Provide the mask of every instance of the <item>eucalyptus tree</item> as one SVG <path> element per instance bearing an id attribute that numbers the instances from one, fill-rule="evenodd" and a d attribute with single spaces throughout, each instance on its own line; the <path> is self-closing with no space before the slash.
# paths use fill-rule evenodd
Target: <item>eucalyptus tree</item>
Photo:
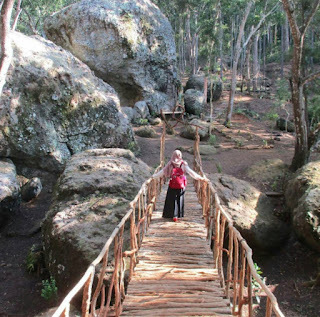
<path id="1" fill-rule="evenodd" d="M 0 65 L 0 97 L 2 94 L 3 88 L 5 84 L 6 80 L 6 76 L 11 62 L 13 52 L 12 54 L 11 31 L 12 27 L 11 26 L 11 19 L 13 11 L 15 0 L 5 0 L 1 2 L 0 25 L 1 46 Z M 20 4 L 20 0 L 18 4 Z"/>
<path id="2" fill-rule="evenodd" d="M 20 31 L 26 34 L 38 34 L 43 35 L 43 23 L 46 17 L 55 12 L 66 6 L 79 1 L 80 0 L 23 0 L 21 8 L 22 9 L 21 14 L 17 28 Z"/>
<path id="3" fill-rule="evenodd" d="M 237 72 L 238 64 L 241 52 L 247 45 L 251 39 L 254 34 L 259 30 L 261 26 L 268 16 L 275 12 L 276 8 L 278 7 L 278 3 L 274 4 L 271 0 L 270 4 L 268 0 L 264 1 L 259 1 L 251 0 L 246 3 L 245 7 L 240 7 L 242 10 L 242 15 L 236 42 L 234 49 L 234 55 L 232 63 L 231 84 L 228 103 L 228 107 L 226 117 L 224 124 L 227 126 L 231 123 L 231 119 L 233 111 L 237 79 Z M 251 11 L 254 11 L 257 23 L 254 25 L 249 26 L 250 30 L 244 39 L 244 33 L 248 18 Z M 244 4 L 239 1 L 239 4 Z M 255 10 L 251 10 L 254 8 Z"/>
<path id="4" fill-rule="evenodd" d="M 307 163 L 309 159 L 310 151 L 310 133 L 308 125 L 308 116 L 304 93 L 304 87 L 313 80 L 320 76 L 320 70 L 307 75 L 303 73 L 303 66 L 302 68 L 304 53 L 305 41 L 308 29 L 315 15 L 319 11 L 320 0 L 310 0 L 296 1 L 282 0 L 283 7 L 287 15 L 291 31 L 293 43 L 293 51 L 291 75 L 290 84 L 291 82 L 291 92 L 296 134 L 295 153 L 290 167 L 295 170 Z"/>

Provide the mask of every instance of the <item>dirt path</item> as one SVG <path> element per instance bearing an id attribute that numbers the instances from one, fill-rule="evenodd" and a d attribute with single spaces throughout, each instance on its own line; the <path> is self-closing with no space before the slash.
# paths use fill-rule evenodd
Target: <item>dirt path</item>
<path id="1" fill-rule="evenodd" d="M 44 216 L 50 205 L 51 194 L 54 181 L 53 177 L 43 176 L 42 180 L 45 187 L 39 198 L 34 202 L 27 204 L 23 204 L 21 209 L 15 216 L 14 220 L 0 231 L 0 317 L 15 316 L 33 317 L 55 303 L 47 303 L 41 296 L 41 281 L 46 275 L 29 274 L 26 269 L 25 260 L 31 246 L 41 242 L 41 233 L 36 229 L 38 223 Z M 219 171 L 249 181 L 255 186 L 262 190 L 270 190 L 270 184 L 264 184 L 256 180 L 249 179 L 247 175 L 247 169 L 255 163 L 263 159 L 272 158 L 279 158 L 289 165 L 293 154 L 294 136 L 289 133 L 280 133 L 273 128 L 274 123 L 267 121 L 261 116 L 259 120 L 245 116 L 240 112 L 235 117 L 232 129 L 228 131 L 214 130 L 219 146 L 214 156 L 203 156 L 203 168 L 206 173 L 215 173 Z M 262 269 L 268 283 L 277 285 L 275 292 L 282 310 L 289 317 L 320 317 L 320 287 L 312 289 L 302 286 L 304 282 L 315 277 L 317 270 L 317 255 L 302 245 L 292 236 L 278 253 L 270 255 L 255 255 L 254 259 Z M 152 167 L 157 167 L 159 160 L 161 126 L 155 127 L 159 138 L 151 139 L 137 138 L 141 151 L 138 157 Z M 178 134 L 181 127 L 177 127 L 175 135 L 167 135 L 166 144 L 166 157 L 169 158 L 173 150 L 178 147 L 184 149 L 183 154 L 185 159 L 192 165 L 192 155 L 185 150 L 193 146 L 193 141 L 181 138 Z M 266 113 L 271 104 L 267 100 L 242 98 L 238 103 L 238 109 L 255 109 L 255 114 Z M 226 102 L 223 98 L 215 107 L 215 112 L 218 121 L 224 119 L 219 116 L 225 108 Z M 245 149 L 240 146 L 249 144 L 260 147 L 251 150 Z M 279 206 L 282 212 L 283 202 L 280 197 Z M 234 141 L 241 136 L 242 143 Z M 262 148 L 266 144 L 272 148 Z M 273 140 L 276 136 L 279 141 Z"/>

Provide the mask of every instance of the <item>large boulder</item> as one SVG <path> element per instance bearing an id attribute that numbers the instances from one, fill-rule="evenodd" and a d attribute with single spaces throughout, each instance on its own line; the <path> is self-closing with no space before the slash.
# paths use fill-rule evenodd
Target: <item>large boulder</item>
<path id="1" fill-rule="evenodd" d="M 17 178 L 16 169 L 14 163 L 9 159 L 2 159 L 0 162 L 0 227 L 6 222 L 7 218 L 11 215 L 15 208 L 19 206 L 20 200 L 20 187 Z"/>
<path id="2" fill-rule="evenodd" d="M 278 118 L 276 122 L 276 127 L 281 130 L 290 132 L 294 132 L 295 130 L 295 126 L 293 122 L 291 121 L 287 121 L 287 120 L 283 118 Z"/>
<path id="3" fill-rule="evenodd" d="M 89 265 L 97 256 L 116 226 L 129 209 L 129 202 L 134 198 L 144 181 L 151 175 L 149 167 L 143 162 L 135 157 L 131 151 L 123 149 L 92 149 L 73 155 L 59 179 L 54 194 L 54 201 L 47 215 L 42 228 L 46 264 L 51 274 L 55 277 L 59 290 L 66 291 L 79 279 Z"/>
<path id="4" fill-rule="evenodd" d="M 90 67 L 96 75 L 115 88 L 120 97 L 122 106 L 132 106 L 139 100 L 146 100 L 151 111 L 159 113 L 160 109 L 166 106 L 173 108 L 176 100 L 178 83 L 176 65 L 176 52 L 173 31 L 168 20 L 161 12 L 158 7 L 148 0 L 93 0 L 89 1 L 85 0 L 74 4 L 65 8 L 46 19 L 44 27 L 45 33 L 48 38 L 71 52 Z"/>
<path id="5" fill-rule="evenodd" d="M 212 174 L 209 177 L 219 195 L 221 202 L 225 209 L 232 217 L 235 226 L 253 249 L 261 251 L 269 251 L 281 246 L 288 236 L 289 230 L 288 225 L 276 217 L 273 212 L 274 206 L 271 199 L 247 182 L 228 175 L 220 174 Z"/>
<path id="6" fill-rule="evenodd" d="M 209 136 L 209 131 L 210 123 L 207 122 L 199 119 L 192 119 L 190 122 L 181 129 L 180 136 L 187 139 L 195 140 L 196 138 L 196 130 L 198 126 L 198 133 L 201 141 L 202 140 L 207 139 Z"/>
<path id="7" fill-rule="evenodd" d="M 212 85 L 212 100 L 215 101 L 219 100 L 221 96 L 222 92 L 222 83 L 220 79 L 207 78 L 207 100 L 205 101 L 209 102 L 211 97 L 211 83 Z M 205 76 L 203 75 L 192 75 L 188 80 L 184 89 L 185 93 L 188 89 L 194 89 L 198 91 L 203 92 L 204 90 L 204 80 Z"/>
<path id="8" fill-rule="evenodd" d="M 15 32 L 13 36 L 13 47 L 14 51 L 12 65 L 7 77 L 7 82 L 0 103 L 0 155 L 12 158 L 14 162 L 22 161 L 24 165 L 29 165 L 52 171 L 62 171 L 66 161 L 73 154 L 89 148 L 120 147 L 126 147 L 135 139 L 128 120 L 121 111 L 119 99 L 113 88 L 96 77 L 90 69 L 70 53 L 62 49 L 54 44 L 39 37 L 31 37 Z"/>
<path id="9" fill-rule="evenodd" d="M 194 89 L 188 89 L 185 93 L 184 97 L 184 101 L 185 109 L 187 113 L 195 115 L 200 116 L 200 114 L 204 112 L 204 106 L 205 108 L 203 93 Z"/>
<path id="10" fill-rule="evenodd" d="M 34 177 L 31 179 L 25 184 L 21 187 L 21 197 L 23 201 L 28 202 L 37 197 L 38 197 L 42 190 L 42 184 L 40 178 L 36 177 Z"/>
<path id="11" fill-rule="evenodd" d="M 285 189 L 285 199 L 292 216 L 292 221 L 293 227 L 298 237 L 314 250 L 320 252 L 320 161 L 317 161 L 309 163 L 297 171 L 287 183 Z"/>

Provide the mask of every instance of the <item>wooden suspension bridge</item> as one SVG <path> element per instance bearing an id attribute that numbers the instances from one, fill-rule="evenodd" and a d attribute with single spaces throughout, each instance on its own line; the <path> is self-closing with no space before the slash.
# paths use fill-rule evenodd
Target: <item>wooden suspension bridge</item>
<path id="1" fill-rule="evenodd" d="M 185 211 L 186 217 L 176 222 L 161 217 L 165 194 L 162 190 L 164 179 L 149 179 L 144 182 L 135 198 L 130 204 L 129 209 L 106 242 L 98 257 L 93 261 L 79 281 L 64 299 L 53 315 L 53 317 L 71 316 L 70 307 L 72 300 L 82 294 L 82 304 L 81 309 L 82 317 L 135 316 L 255 316 L 254 294 L 256 285 L 266 298 L 266 303 L 263 308 L 265 317 L 275 316 L 284 317 L 273 294 L 261 279 L 255 268 L 252 258 L 252 251 L 240 233 L 234 226 L 231 218 L 221 205 L 218 195 L 210 181 L 189 181 L 185 203 Z M 199 146 L 198 130 L 194 146 L 194 170 L 203 176 Z M 159 171 L 164 165 L 165 123 L 161 139 Z M 130 250 L 122 249 L 126 235 L 130 235 Z M 130 227 L 129 234 L 125 235 L 125 228 Z"/>

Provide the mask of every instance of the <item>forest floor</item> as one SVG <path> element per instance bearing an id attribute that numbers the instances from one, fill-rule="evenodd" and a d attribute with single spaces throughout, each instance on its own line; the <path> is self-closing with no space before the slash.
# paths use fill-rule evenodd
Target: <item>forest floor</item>
<path id="1" fill-rule="evenodd" d="M 273 112 L 281 113 L 274 108 L 268 96 L 252 96 L 244 95 L 237 98 L 234 118 L 232 127 L 227 132 L 214 130 L 219 146 L 215 155 L 202 157 L 204 170 L 207 174 L 222 172 L 250 182 L 262 191 L 274 191 L 272 184 L 263 182 L 263 174 L 260 179 L 251 180 L 247 174 L 248 168 L 261 160 L 280 158 L 285 164 L 290 164 L 294 149 L 294 134 L 276 130 L 274 120 L 269 120 Z M 41 243 L 41 234 L 39 230 L 39 223 L 49 208 L 52 191 L 56 178 L 49 175 L 42 175 L 44 189 L 38 198 L 32 202 L 22 204 L 20 209 L 15 216 L 0 232 L 0 317 L 17 316 L 34 317 L 57 303 L 47 303 L 41 296 L 42 280 L 47 278 L 46 272 L 28 274 L 25 261 L 31 246 Z M 254 255 L 254 261 L 260 266 L 267 283 L 275 286 L 274 293 L 285 316 L 290 317 L 320 317 L 320 286 L 312 288 L 304 286 L 304 283 L 315 277 L 318 269 L 317 264 L 320 256 L 303 245 L 292 235 L 282 248 L 271 254 Z M 150 139 L 136 137 L 140 147 L 139 158 L 152 167 L 157 167 L 159 160 L 161 126 L 157 126 L 158 138 Z M 193 146 L 193 141 L 181 138 L 178 133 L 181 127 L 177 126 L 175 135 L 166 135 L 166 158 L 169 158 L 172 151 L 178 147 L 183 150 L 184 157 L 192 167 L 192 155 L 185 150 Z M 214 104 L 214 115 L 217 120 L 223 122 L 227 101 L 227 91 L 220 101 Z M 278 197 L 277 215 L 289 222 L 289 218 L 283 207 L 283 197 Z M 241 137 L 241 144 L 234 141 L 235 137 Z M 320 159 L 315 153 L 311 159 Z M 271 114 L 266 118 L 265 113 Z"/>

